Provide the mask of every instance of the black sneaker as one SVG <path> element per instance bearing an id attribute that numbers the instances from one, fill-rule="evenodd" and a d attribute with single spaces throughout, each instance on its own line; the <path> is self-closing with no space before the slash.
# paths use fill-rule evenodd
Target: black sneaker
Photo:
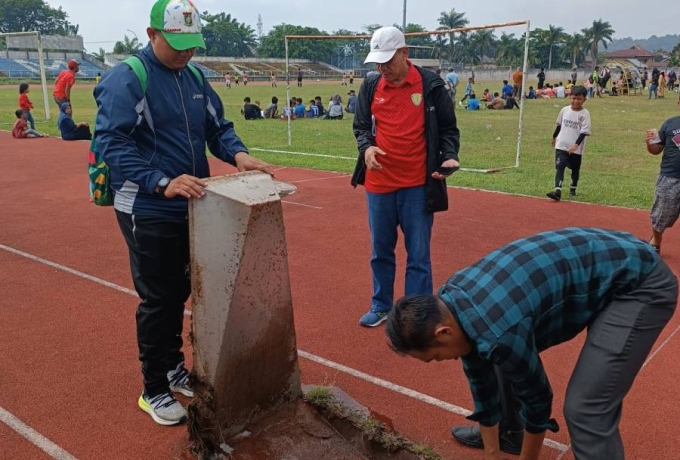
<path id="1" fill-rule="evenodd" d="M 556 190 L 547 193 L 547 197 L 555 201 L 560 201 L 561 199 L 561 190 L 559 189 L 554 189 Z"/>
<path id="2" fill-rule="evenodd" d="M 576 188 L 570 188 L 570 193 L 569 193 L 571 197 L 576 197 L 577 193 L 576 195 Z"/>
<path id="3" fill-rule="evenodd" d="M 451 433 L 455 440 L 464 445 L 474 448 L 483 448 L 483 443 L 480 429 L 477 424 L 472 426 L 452 426 Z M 523 437 L 523 431 L 513 432 L 507 432 L 499 433 L 500 449 L 504 452 L 517 455 L 521 453 Z"/>

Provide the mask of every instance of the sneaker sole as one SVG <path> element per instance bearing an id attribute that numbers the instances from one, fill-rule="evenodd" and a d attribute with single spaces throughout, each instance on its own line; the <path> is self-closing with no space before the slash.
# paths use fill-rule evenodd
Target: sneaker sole
<path id="1" fill-rule="evenodd" d="M 186 416 L 184 416 L 178 420 L 168 420 L 161 418 L 154 412 L 152 407 L 146 402 L 141 395 L 138 400 L 138 407 L 151 416 L 154 421 L 158 424 L 165 426 L 169 426 L 183 423 L 186 419 Z"/>
<path id="2" fill-rule="evenodd" d="M 170 385 L 170 389 L 172 392 L 179 393 L 187 397 L 193 398 L 195 393 L 191 390 L 184 388 Z"/>
<path id="3" fill-rule="evenodd" d="M 376 322 L 371 324 L 365 324 L 360 322 L 360 325 L 364 327 L 376 327 L 378 326 L 387 320 L 388 316 L 386 315 L 384 316 Z"/>

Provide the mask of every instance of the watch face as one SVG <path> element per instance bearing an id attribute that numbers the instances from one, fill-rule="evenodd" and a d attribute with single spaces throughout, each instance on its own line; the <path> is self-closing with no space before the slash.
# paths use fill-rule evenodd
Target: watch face
<path id="1" fill-rule="evenodd" d="M 170 181 L 170 179 L 166 177 L 164 177 L 158 182 L 158 186 L 161 187 L 167 187 Z"/>

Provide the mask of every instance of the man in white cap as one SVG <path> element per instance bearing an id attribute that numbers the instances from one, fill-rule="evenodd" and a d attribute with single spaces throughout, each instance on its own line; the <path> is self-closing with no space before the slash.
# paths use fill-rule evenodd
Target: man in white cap
<path id="1" fill-rule="evenodd" d="M 159 0 L 153 5 L 147 34 L 151 43 L 138 54 L 149 81 L 145 90 L 132 65 L 119 65 L 105 74 L 94 92 L 98 107 L 96 126 L 97 145 L 109 168 L 117 219 L 129 249 L 130 265 L 135 288 L 141 300 L 136 315 L 139 358 L 142 363 L 144 389 L 137 404 L 159 424 L 171 425 L 183 422 L 188 414 L 173 395 L 175 391 L 193 397 L 184 363 L 182 335 L 184 305 L 191 291 L 189 275 L 188 200 L 202 198 L 210 171 L 205 153 L 206 143 L 214 156 L 235 166 L 241 171 L 258 170 L 272 174 L 271 166 L 250 156 L 245 146 L 234 131 L 233 123 L 225 119 L 222 102 L 198 69 L 188 64 L 198 47 L 205 48 L 198 9 L 188 0 Z"/>
<path id="2" fill-rule="evenodd" d="M 415 66 L 408 58 L 409 51 L 403 33 L 395 27 L 384 27 L 374 31 L 365 63 L 376 63 L 378 73 L 367 77 L 362 84 L 358 97 L 353 125 L 359 152 L 358 161 L 351 182 L 353 186 L 364 185 L 366 191 L 372 251 L 371 262 L 373 293 L 369 311 L 360 318 L 360 325 L 368 327 L 377 326 L 386 320 L 392 306 L 396 266 L 395 255 L 398 227 L 402 229 L 407 255 L 405 286 L 405 294 L 431 294 L 433 289 L 430 255 L 430 241 L 434 217 L 432 213 L 448 209 L 448 199 L 445 179 L 458 169 L 459 133 L 453 106 L 447 92 L 444 81 L 434 73 Z"/>

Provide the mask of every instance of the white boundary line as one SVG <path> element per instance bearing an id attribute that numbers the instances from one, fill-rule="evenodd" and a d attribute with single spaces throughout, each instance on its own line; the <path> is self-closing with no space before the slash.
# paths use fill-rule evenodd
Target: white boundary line
<path id="1" fill-rule="evenodd" d="M 461 416 L 470 416 L 471 411 L 393 383 L 370 375 L 357 370 L 298 349 L 298 355 L 304 358 L 363 380 L 384 388 L 407 396 Z M 136 292 L 132 290 L 65 266 L 19 250 L 0 244 L 0 248 L 8 252 L 57 269 L 136 297 Z M 544 445 L 562 452 L 568 449 L 567 445 L 546 438 Z M 185 310 L 184 314 L 190 317 L 191 311 Z M 54 457 L 58 460 L 62 457 Z M 69 456 L 63 458 L 69 460 Z"/>
<path id="2" fill-rule="evenodd" d="M 10 428 L 37 447 L 56 460 L 77 460 L 77 458 L 39 433 L 12 414 L 1 407 L 0 408 L 0 422 L 4 423 Z"/>

